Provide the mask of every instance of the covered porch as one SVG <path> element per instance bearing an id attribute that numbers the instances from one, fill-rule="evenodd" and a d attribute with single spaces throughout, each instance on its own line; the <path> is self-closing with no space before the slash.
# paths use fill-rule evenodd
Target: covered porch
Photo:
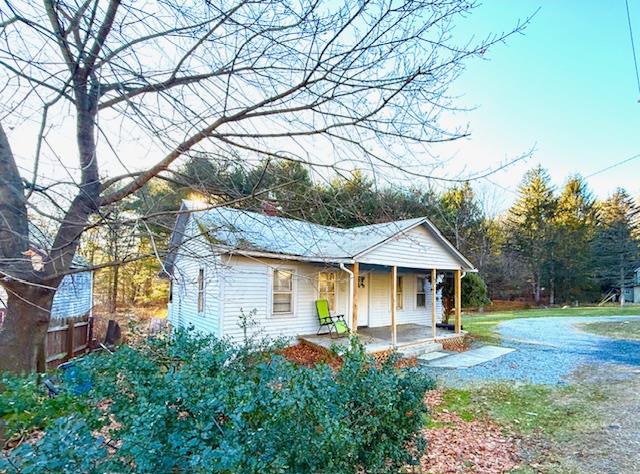
<path id="1" fill-rule="evenodd" d="M 360 340 L 364 345 L 367 353 L 372 354 L 388 351 L 394 349 L 401 350 L 405 348 L 425 343 L 438 342 L 451 338 L 457 338 L 463 336 L 447 329 L 436 328 L 436 336 L 433 338 L 433 331 L 431 326 L 411 323 L 409 324 L 400 324 L 396 326 L 396 343 L 393 342 L 391 326 L 383 326 L 372 328 L 360 328 L 357 333 Z M 317 335 L 304 335 L 297 337 L 301 340 L 307 343 L 329 349 L 333 347 L 342 347 L 346 348 L 350 342 L 348 337 L 334 338 L 327 334 Z"/>
<path id="2" fill-rule="evenodd" d="M 372 338 L 390 343 L 392 347 L 414 343 L 421 340 L 435 340 L 442 337 L 460 336 L 462 332 L 461 316 L 462 288 L 462 279 L 465 274 L 462 268 L 426 268 L 418 266 L 402 266 L 355 262 L 348 271 L 350 275 L 345 312 L 345 319 L 353 334 L 359 334 L 363 340 Z M 444 309 L 442 291 L 446 285 L 453 331 L 446 331 L 436 326 L 442 319 Z"/>

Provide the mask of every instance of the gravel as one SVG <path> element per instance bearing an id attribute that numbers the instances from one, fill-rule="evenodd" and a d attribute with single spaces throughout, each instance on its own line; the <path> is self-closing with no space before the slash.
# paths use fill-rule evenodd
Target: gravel
<path id="1" fill-rule="evenodd" d="M 579 367 L 592 364 L 605 365 L 610 364 L 632 366 L 640 366 L 640 341 L 617 339 L 585 333 L 577 327 L 580 323 L 604 321 L 618 321 L 640 319 L 636 316 L 608 316 L 606 317 L 556 317 L 515 319 L 500 323 L 497 329 L 502 339 L 501 346 L 515 348 L 517 350 L 499 358 L 473 367 L 460 369 L 441 369 L 430 367 L 424 368 L 445 385 L 458 386 L 471 382 L 494 381 L 514 381 L 524 383 L 549 384 L 564 384 L 568 375 Z"/>

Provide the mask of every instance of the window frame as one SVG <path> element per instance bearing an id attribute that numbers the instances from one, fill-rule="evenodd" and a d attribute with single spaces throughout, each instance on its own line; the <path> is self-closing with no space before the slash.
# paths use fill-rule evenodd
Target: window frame
<path id="1" fill-rule="evenodd" d="M 318 273 L 317 292 L 317 299 L 327 299 L 329 305 L 329 309 L 331 313 L 335 312 L 338 304 L 338 285 L 337 272 L 328 270 L 323 270 Z M 321 288 L 320 279 L 322 274 L 333 275 L 333 307 L 329 298 L 323 298 Z"/>
<path id="2" fill-rule="evenodd" d="M 270 313 L 272 317 L 290 317 L 294 315 L 295 311 L 295 298 L 296 286 L 295 271 L 293 268 L 285 267 L 280 267 L 271 269 L 271 292 Z M 289 291 L 276 290 L 275 284 L 276 280 L 276 272 L 288 272 L 291 276 L 291 282 Z M 289 311 L 275 311 L 274 307 L 275 303 L 275 294 L 286 294 L 290 295 L 290 307 Z"/>
<path id="3" fill-rule="evenodd" d="M 205 297 L 206 293 L 205 288 L 206 290 L 205 279 L 205 269 L 206 268 L 202 267 L 198 269 L 197 284 L 197 313 L 202 315 L 205 311 Z"/>
<path id="4" fill-rule="evenodd" d="M 428 280 L 426 275 L 416 275 L 416 297 L 415 302 L 416 308 L 426 308 L 427 297 L 426 284 Z M 423 304 L 419 304 L 418 298 L 422 294 L 424 297 Z M 421 280 L 424 282 L 421 288 L 419 282 Z"/>

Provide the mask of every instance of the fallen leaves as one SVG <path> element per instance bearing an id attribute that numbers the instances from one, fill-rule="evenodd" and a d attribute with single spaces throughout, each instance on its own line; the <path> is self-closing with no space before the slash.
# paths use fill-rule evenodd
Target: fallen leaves
<path id="1" fill-rule="evenodd" d="M 433 411 L 433 420 L 437 426 L 424 430 L 428 443 L 428 450 L 422 460 L 422 470 L 427 473 L 450 474 L 459 473 L 498 474 L 508 472 L 517 466 L 519 460 L 517 444 L 514 438 L 504 435 L 500 427 L 491 421 L 483 420 L 464 421 L 457 413 L 436 409 L 442 402 L 442 390 L 429 391 L 424 400 Z"/>
<path id="2" fill-rule="evenodd" d="M 301 342 L 284 349 L 279 353 L 291 362 L 308 367 L 312 367 L 320 363 L 325 363 L 335 370 L 339 370 L 342 365 L 342 359 L 331 352 L 322 348 Z"/>

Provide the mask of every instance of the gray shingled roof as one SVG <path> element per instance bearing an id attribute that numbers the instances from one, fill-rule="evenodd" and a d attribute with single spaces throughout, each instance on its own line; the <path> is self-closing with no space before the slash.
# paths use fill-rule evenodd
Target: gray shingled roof
<path id="1" fill-rule="evenodd" d="M 345 229 L 315 224 L 309 222 L 224 207 L 198 211 L 198 205 L 185 200 L 185 207 L 193 212 L 193 217 L 207 235 L 210 241 L 221 246 L 238 250 L 273 253 L 321 260 L 346 259 L 353 257 L 397 234 L 422 222 L 425 218 L 417 218 Z"/>

